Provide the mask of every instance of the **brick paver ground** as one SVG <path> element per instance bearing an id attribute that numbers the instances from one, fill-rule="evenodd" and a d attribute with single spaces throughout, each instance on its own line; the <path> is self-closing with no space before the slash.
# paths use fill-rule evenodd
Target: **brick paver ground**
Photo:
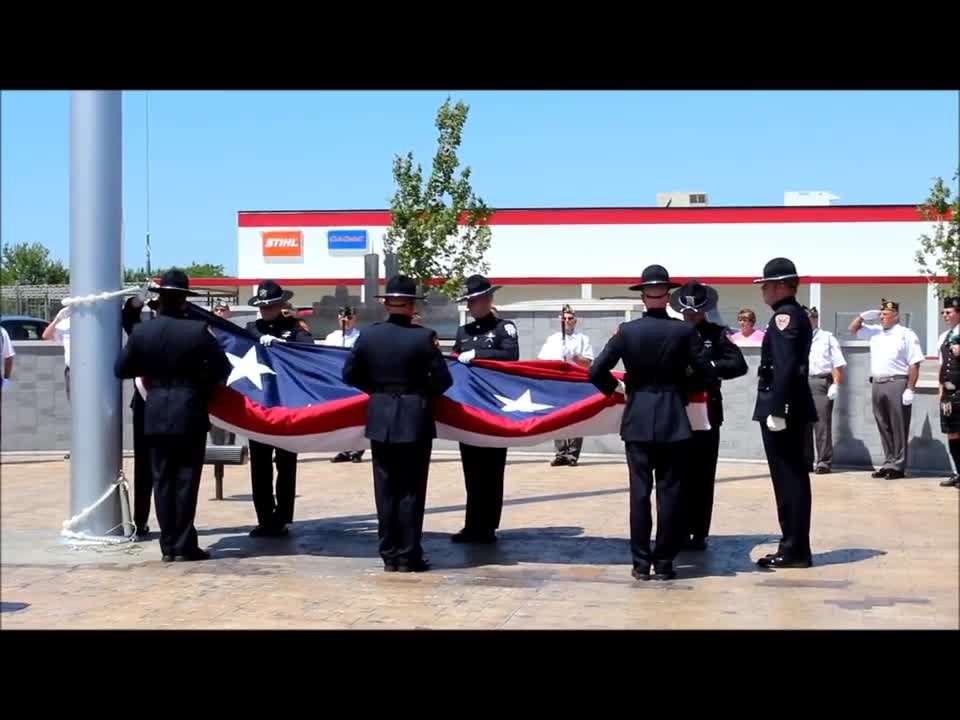
<path id="1" fill-rule="evenodd" d="M 678 579 L 670 583 L 634 582 L 629 573 L 627 469 L 621 458 L 586 458 L 578 468 L 549 468 L 545 457 L 510 453 L 501 541 L 494 547 L 453 546 L 447 537 L 462 526 L 464 493 L 459 458 L 437 453 L 432 464 L 424 545 L 436 569 L 424 574 L 386 574 L 379 563 L 369 453 L 362 464 L 330 464 L 325 458 L 301 459 L 295 523 L 287 540 L 252 539 L 246 536 L 254 521 L 247 467 L 227 468 L 224 501 L 214 501 L 212 468 L 205 471 L 198 517 L 201 542 L 214 556 L 207 562 L 162 564 L 156 538 L 117 551 L 72 550 L 56 538 L 68 510 L 69 462 L 4 462 L 0 484 L 2 628 L 947 628 L 958 629 L 958 490 L 938 487 L 937 479 L 873 480 L 863 471 L 814 476 L 812 533 L 815 567 L 808 570 L 761 571 L 752 562 L 775 547 L 778 534 L 772 490 L 765 465 L 721 463 L 710 548 L 704 553 L 683 553 L 678 559 Z"/>

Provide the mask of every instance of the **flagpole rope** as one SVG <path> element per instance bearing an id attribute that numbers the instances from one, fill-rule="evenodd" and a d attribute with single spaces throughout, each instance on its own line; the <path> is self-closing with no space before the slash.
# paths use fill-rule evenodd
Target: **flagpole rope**
<path id="1" fill-rule="evenodd" d="M 129 519 L 129 484 L 122 470 L 121 470 L 115 482 L 110 485 L 96 502 L 62 523 L 61 537 L 71 541 L 72 545 L 78 546 L 101 545 L 120 545 L 132 543 L 135 539 L 136 526 Z M 93 512 L 110 499 L 115 491 L 120 495 L 121 507 L 127 510 L 121 523 L 109 529 L 107 533 L 129 526 L 132 530 L 129 535 L 121 537 L 110 535 L 91 535 L 85 532 L 76 530 L 78 526 L 89 518 Z"/>
<path id="2" fill-rule="evenodd" d="M 97 293 L 84 296 L 70 297 L 61 299 L 61 304 L 66 307 L 70 307 L 80 305 L 91 305 L 97 302 L 108 300 L 125 295 L 136 295 L 143 291 L 143 286 L 131 286 L 119 290 Z"/>

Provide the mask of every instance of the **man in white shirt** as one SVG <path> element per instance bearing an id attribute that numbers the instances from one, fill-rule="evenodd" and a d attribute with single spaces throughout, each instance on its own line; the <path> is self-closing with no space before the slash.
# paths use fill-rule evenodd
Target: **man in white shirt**
<path id="1" fill-rule="evenodd" d="M 883 465 L 871 475 L 875 478 L 899 479 L 904 477 L 907 463 L 907 449 L 912 405 L 921 362 L 925 358 L 918 337 L 913 331 L 899 324 L 899 303 L 883 299 L 879 310 L 864 311 L 850 324 L 848 332 L 870 342 L 870 354 L 873 410 L 881 437 L 885 458 Z M 863 324 L 877 321 L 881 324 Z"/>
<path id="2" fill-rule="evenodd" d="M 10 379 L 12 375 L 13 365 L 13 359 L 16 354 L 8 334 L 6 330 L 0 327 L 0 354 L 3 360 L 2 383 L 0 383 L 0 387 L 4 388 L 11 382 Z"/>
<path id="3" fill-rule="evenodd" d="M 569 304 L 565 304 L 559 317 L 561 322 L 561 330 L 548 337 L 537 358 L 541 360 L 560 360 L 574 363 L 585 368 L 590 367 L 594 358 L 594 353 L 589 337 L 582 333 L 575 332 L 577 320 L 575 312 Z M 555 458 L 550 464 L 554 466 L 568 465 L 577 466 L 584 438 L 573 438 L 571 439 L 555 440 Z"/>
<path id="4" fill-rule="evenodd" d="M 817 307 L 805 308 L 813 330 L 808 369 L 808 380 L 819 420 L 813 424 L 813 432 L 807 435 L 805 455 L 810 465 L 814 467 L 814 435 L 816 440 L 816 462 L 814 472 L 818 474 L 829 474 L 832 469 L 833 448 L 832 443 L 832 417 L 834 402 L 838 394 L 843 375 L 843 369 L 847 364 L 835 335 L 819 327 L 819 315 Z"/>
<path id="5" fill-rule="evenodd" d="M 356 320 L 354 309 L 347 304 L 338 309 L 338 317 L 339 329 L 328 334 L 322 342 L 323 345 L 328 346 L 347 348 L 352 348 L 361 332 L 355 327 Z M 352 450 L 338 453 L 331 461 L 335 463 L 344 462 L 360 463 L 365 450 Z"/>
<path id="6" fill-rule="evenodd" d="M 70 399 L 70 344 L 71 340 L 70 321 L 70 307 L 63 307 L 58 313 L 54 319 L 45 329 L 42 335 L 43 340 L 54 340 L 63 344 L 65 369 L 64 371 L 65 387 L 68 403 Z"/>

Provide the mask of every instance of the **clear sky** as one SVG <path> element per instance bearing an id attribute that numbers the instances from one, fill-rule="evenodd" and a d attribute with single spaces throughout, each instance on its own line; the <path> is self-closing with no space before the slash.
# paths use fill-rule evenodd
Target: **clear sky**
<path id="1" fill-rule="evenodd" d="M 389 207 L 392 155 L 412 150 L 428 173 L 435 142 L 434 114 L 448 94 L 471 104 L 460 160 L 473 168 L 473 188 L 493 207 L 653 206 L 657 191 L 692 190 L 708 192 L 711 205 L 782 205 L 784 190 L 828 190 L 840 196 L 839 204 L 896 204 L 921 202 L 936 175 L 951 181 L 958 164 L 958 95 L 954 92 L 801 92 L 797 91 L 617 92 L 424 91 L 416 92 L 150 92 L 150 221 L 154 266 L 208 262 L 224 264 L 229 274 L 236 273 L 236 211 L 243 209 L 375 209 Z M 62 260 L 69 260 L 69 92 L 2 92 L 0 223 L 3 243 L 40 241 Z M 143 265 L 146 227 L 145 92 L 124 93 L 124 196 L 127 266 Z"/>

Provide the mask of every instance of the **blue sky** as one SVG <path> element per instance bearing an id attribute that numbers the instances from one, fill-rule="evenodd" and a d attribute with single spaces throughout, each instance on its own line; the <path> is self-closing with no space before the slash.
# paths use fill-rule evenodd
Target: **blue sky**
<path id="1" fill-rule="evenodd" d="M 150 92 L 150 220 L 154 266 L 215 261 L 236 272 L 236 212 L 241 209 L 364 209 L 389 207 L 392 155 L 412 150 L 427 171 L 435 144 L 434 113 L 448 94 L 471 104 L 460 160 L 473 168 L 473 188 L 493 207 L 652 206 L 658 190 L 701 190 L 709 193 L 711 205 L 781 205 L 786 190 L 828 190 L 840 196 L 840 204 L 916 203 L 923 199 L 935 175 L 951 181 L 958 164 L 958 97 L 956 92 L 745 92 L 470 92 L 209 92 Z M 62 260 L 68 260 L 69 92 L 3 92 L 0 120 L 0 231 L 3 243 L 40 241 Z M 143 264 L 146 226 L 145 94 L 124 93 L 124 195 L 127 266 Z"/>

